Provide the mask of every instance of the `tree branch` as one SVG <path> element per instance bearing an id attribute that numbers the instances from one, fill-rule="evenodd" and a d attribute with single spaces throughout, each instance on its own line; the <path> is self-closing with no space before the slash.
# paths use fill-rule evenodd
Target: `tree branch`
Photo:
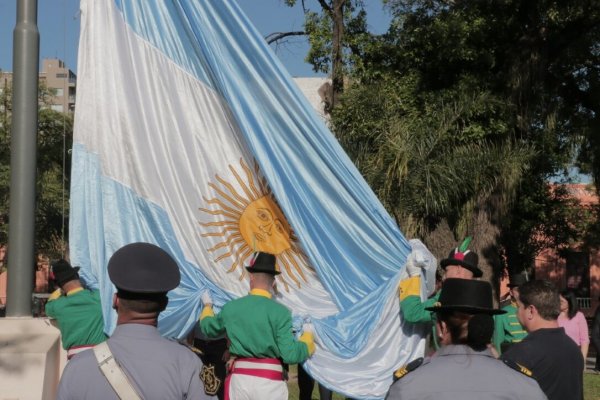
<path id="1" fill-rule="evenodd" d="M 265 38 L 268 44 L 271 44 L 287 37 L 294 36 L 302 36 L 306 35 L 306 31 L 291 31 L 289 32 L 275 32 L 268 35 Z"/>

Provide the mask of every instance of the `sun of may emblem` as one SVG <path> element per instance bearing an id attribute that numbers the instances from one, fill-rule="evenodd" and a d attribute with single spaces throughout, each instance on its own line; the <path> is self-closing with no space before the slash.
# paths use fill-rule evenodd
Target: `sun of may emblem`
<path id="1" fill-rule="evenodd" d="M 244 261 L 256 251 L 268 252 L 277 256 L 276 268 L 283 273 L 277 277 L 284 283 L 285 290 L 289 290 L 288 279 L 300 289 L 302 281 L 307 282 L 303 269 L 308 268 L 304 255 L 299 247 L 297 238 L 275 200 L 264 177 L 260 177 L 259 168 L 255 162 L 254 172 L 240 158 L 240 165 L 243 172 L 243 176 L 232 165 L 228 166 L 239 186 L 239 190 L 218 175 L 214 176 L 218 184 L 212 182 L 208 185 L 214 190 L 215 197 L 209 199 L 204 196 L 204 201 L 212 208 L 199 208 L 202 212 L 212 215 L 216 221 L 199 223 L 211 232 L 202 233 L 201 237 L 210 237 L 223 238 L 220 242 L 208 249 L 209 252 L 219 254 L 214 261 L 232 260 L 227 272 L 232 272 L 239 268 L 241 281 L 247 273 L 243 267 Z"/>

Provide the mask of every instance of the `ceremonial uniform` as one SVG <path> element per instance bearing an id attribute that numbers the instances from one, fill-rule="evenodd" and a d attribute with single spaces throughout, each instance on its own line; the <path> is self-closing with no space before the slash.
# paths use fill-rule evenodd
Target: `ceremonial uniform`
<path id="1" fill-rule="evenodd" d="M 547 396 L 549 400 L 582 399 L 583 381 L 583 371 L 584 363 L 582 354 L 579 348 L 565 333 L 563 328 L 546 328 L 533 331 L 519 343 L 514 344 L 501 357 L 502 359 L 511 360 L 533 371 L 533 376 Z"/>
<path id="2" fill-rule="evenodd" d="M 63 348 L 67 350 L 73 347 L 85 345 L 94 345 L 105 341 L 107 337 L 104 332 L 104 324 L 101 310 L 101 306 L 99 292 L 81 288 L 72 291 L 54 300 L 50 300 L 46 305 L 46 315 L 57 320 L 61 334 Z"/>
<path id="3" fill-rule="evenodd" d="M 113 334 L 107 342 L 109 347 L 115 358 L 127 373 L 131 383 L 143 399 L 213 399 L 206 394 L 201 376 L 203 366 L 200 359 L 186 347 L 174 341 L 163 338 L 154 326 L 131 323 L 117 326 Z M 66 365 L 59 387 L 58 400 L 107 399 L 120 399 L 98 367 L 97 361 L 92 350 L 77 355 Z"/>
<path id="4" fill-rule="evenodd" d="M 478 352 L 465 345 L 447 345 L 437 351 L 435 355 L 413 371 L 407 373 L 391 386 L 386 399 L 393 400 L 423 400 L 428 399 L 447 400 L 476 400 L 499 399 L 542 400 L 546 397 L 535 380 L 509 367 L 499 360 L 495 359 L 489 350 Z"/>
<path id="5" fill-rule="evenodd" d="M 205 307 L 202 313 L 200 325 L 202 333 L 209 337 L 217 337 L 226 333 L 230 343 L 229 348 L 231 356 L 235 358 L 225 385 L 225 399 L 230 396 L 234 399 L 287 399 L 288 393 L 281 363 L 294 364 L 304 362 L 315 349 L 311 334 L 296 341 L 293 335 L 291 312 L 284 306 L 272 300 L 271 295 L 267 290 L 253 288 L 247 296 L 226 303 L 218 314 L 214 315 L 211 307 Z M 261 272 L 274 275 L 278 273 L 275 269 L 275 257 L 267 253 L 257 253 L 250 266 L 245 268 L 251 273 Z"/>
<path id="6" fill-rule="evenodd" d="M 517 309 L 516 304 L 512 303 L 502 308 L 507 313 L 495 316 L 495 326 L 493 342 L 496 348 L 500 354 L 506 351 L 510 345 L 520 342 L 527 336 L 527 333 L 518 320 L 517 315 Z"/>

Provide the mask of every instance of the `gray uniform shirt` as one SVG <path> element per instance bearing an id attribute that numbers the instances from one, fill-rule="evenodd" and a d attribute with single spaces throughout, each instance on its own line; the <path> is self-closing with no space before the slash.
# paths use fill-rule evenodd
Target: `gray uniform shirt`
<path id="1" fill-rule="evenodd" d="M 386 399 L 396 400 L 400 399 L 421 400 L 453 400 L 457 399 L 466 400 L 494 400 L 501 399 L 538 400 L 547 399 L 535 380 L 522 374 L 505 365 L 502 361 L 495 359 L 489 350 L 478 352 L 465 345 L 449 345 L 439 349 L 434 356 L 419 367 L 398 380 L 391 386 Z"/>
<path id="2" fill-rule="evenodd" d="M 214 399 L 205 394 L 203 383 L 200 378 L 202 363 L 200 359 L 186 347 L 176 342 L 163 338 L 154 326 L 133 324 L 119 324 L 107 342 L 116 360 L 123 368 L 136 390 L 143 399 Z M 78 354 L 66 364 L 58 389 L 57 400 L 76 400 L 95 399 L 101 400 L 119 399 L 99 368 L 93 350 L 88 350 Z"/>

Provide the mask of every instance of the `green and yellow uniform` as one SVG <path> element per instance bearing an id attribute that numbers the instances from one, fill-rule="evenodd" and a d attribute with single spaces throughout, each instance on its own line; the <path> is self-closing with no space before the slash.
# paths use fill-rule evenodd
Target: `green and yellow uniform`
<path id="1" fill-rule="evenodd" d="M 400 284 L 400 305 L 402 312 L 403 319 L 408 322 L 414 323 L 433 322 L 431 311 L 424 310 L 428 307 L 432 307 L 438 301 L 440 293 L 439 291 L 432 297 L 424 301 L 421 300 L 421 287 L 420 276 L 414 276 L 402 281 Z"/>
<path id="2" fill-rule="evenodd" d="M 526 331 L 519 322 L 517 316 L 517 308 L 515 303 L 512 303 L 502 308 L 507 313 L 494 316 L 495 324 L 493 343 L 500 355 L 501 354 L 503 345 L 509 344 L 510 345 L 522 341 L 527 335 Z"/>
<path id="3" fill-rule="evenodd" d="M 292 332 L 292 323 L 291 312 L 284 306 L 271 299 L 271 294 L 265 290 L 253 289 L 249 295 L 226 303 L 216 316 L 211 307 L 205 307 L 201 315 L 200 327 L 202 332 L 209 337 L 218 337 L 226 333 L 230 343 L 229 351 L 232 355 L 242 358 L 277 358 L 288 364 L 300 363 L 306 360 L 314 350 L 314 345 L 312 334 L 305 333 L 299 340 L 295 339 Z"/>
<path id="4" fill-rule="evenodd" d="M 104 323 L 102 313 L 99 291 L 95 290 L 93 291 L 82 288 L 78 288 L 68 292 L 65 296 L 61 296 L 59 291 L 55 291 L 46 305 L 45 310 L 47 316 L 57 320 L 62 339 L 63 348 L 67 350 L 72 347 L 77 346 L 94 345 L 105 341 L 107 337 L 104 332 Z"/>

